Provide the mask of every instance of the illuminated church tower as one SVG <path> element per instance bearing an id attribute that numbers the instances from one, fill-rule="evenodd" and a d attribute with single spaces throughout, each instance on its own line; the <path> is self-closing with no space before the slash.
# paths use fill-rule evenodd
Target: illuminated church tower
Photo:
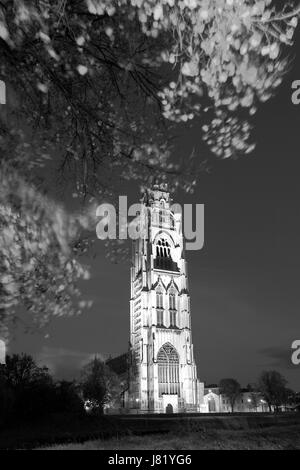
<path id="1" fill-rule="evenodd" d="M 190 298 L 188 286 L 187 265 L 185 258 L 184 243 L 181 225 L 181 215 L 172 212 L 170 196 L 165 185 L 155 185 L 153 190 L 147 191 L 142 200 L 139 222 L 146 228 L 143 236 L 133 242 L 133 249 L 131 273 L 130 328 L 130 351 L 129 384 L 127 403 L 129 411 L 138 413 L 191 412 L 199 411 L 203 400 L 203 384 L 199 382 L 194 358 L 191 329 Z"/>

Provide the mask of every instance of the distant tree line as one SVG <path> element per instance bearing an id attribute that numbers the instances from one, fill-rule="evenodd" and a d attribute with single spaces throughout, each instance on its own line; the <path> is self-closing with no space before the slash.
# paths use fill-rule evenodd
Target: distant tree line
<path id="1" fill-rule="evenodd" d="M 99 414 L 103 413 L 104 406 L 109 403 L 117 403 L 121 395 L 122 385 L 116 374 L 100 359 L 96 358 L 86 365 L 81 372 L 80 379 L 76 381 L 55 381 L 49 372 L 48 368 L 38 366 L 32 357 L 26 354 L 6 356 L 6 365 L 0 365 L 0 426 L 9 422 L 23 421 L 44 418 L 53 413 L 86 413 L 84 405 L 88 400 L 90 404 L 90 412 Z"/>
<path id="2" fill-rule="evenodd" d="M 0 426 L 12 422 L 41 419 L 55 413 L 63 413 L 84 414 L 88 412 L 94 415 L 99 415 L 103 414 L 105 407 L 117 408 L 122 406 L 122 397 L 127 385 L 120 375 L 116 374 L 108 364 L 96 357 L 83 367 L 79 379 L 75 381 L 56 381 L 51 375 L 47 367 L 40 367 L 29 354 L 15 354 L 6 357 L 6 364 L 0 366 Z M 251 395 L 251 405 L 255 411 L 259 405 L 262 398 L 268 406 L 270 411 L 279 411 L 281 406 L 292 405 L 296 407 L 300 405 L 300 395 L 287 388 L 287 382 L 283 376 L 276 371 L 264 371 L 260 376 L 256 385 L 247 388 Z M 237 380 L 230 378 L 221 379 L 219 386 L 221 393 L 226 396 L 230 404 L 232 412 L 236 411 L 235 407 L 242 393 L 241 387 Z"/>
<path id="3" fill-rule="evenodd" d="M 247 387 L 251 397 L 251 405 L 254 411 L 258 408 L 262 399 L 267 405 L 270 412 L 274 411 L 278 412 L 282 406 L 300 406 L 300 395 L 287 387 L 287 381 L 279 372 L 272 370 L 268 371 L 263 371 L 258 379 L 257 384 Z M 241 396 L 242 392 L 241 386 L 237 380 L 232 378 L 225 378 L 220 381 L 219 385 L 221 394 L 227 397 L 231 408 L 231 412 L 235 412 L 235 406 Z"/>

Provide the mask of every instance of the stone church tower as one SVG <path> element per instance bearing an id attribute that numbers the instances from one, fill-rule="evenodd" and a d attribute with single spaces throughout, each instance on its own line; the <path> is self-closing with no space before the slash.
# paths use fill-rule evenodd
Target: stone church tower
<path id="1" fill-rule="evenodd" d="M 172 210 L 170 196 L 165 185 L 155 185 L 153 190 L 147 191 L 142 200 L 139 222 L 145 227 L 144 235 L 133 242 L 133 249 L 131 273 L 129 386 L 126 406 L 129 412 L 137 413 L 192 412 L 199 411 L 203 402 L 203 384 L 199 382 L 193 353 L 191 327 L 190 298 L 188 285 L 187 264 L 185 258 L 184 243 L 181 225 L 181 214 L 175 214 Z"/>

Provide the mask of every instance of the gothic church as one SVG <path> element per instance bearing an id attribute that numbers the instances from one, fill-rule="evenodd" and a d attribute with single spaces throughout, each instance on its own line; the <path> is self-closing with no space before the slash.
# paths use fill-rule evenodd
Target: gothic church
<path id="1" fill-rule="evenodd" d="M 200 412 L 203 405 L 204 385 L 198 380 L 193 351 L 191 324 L 190 299 L 188 284 L 187 265 L 185 258 L 184 242 L 181 224 L 181 214 L 175 214 L 171 207 L 172 200 L 165 185 L 157 186 L 146 192 L 142 200 L 139 222 L 145 229 L 143 235 L 133 242 L 131 276 L 130 323 L 130 344 L 129 387 L 126 397 L 126 410 L 131 413 Z"/>

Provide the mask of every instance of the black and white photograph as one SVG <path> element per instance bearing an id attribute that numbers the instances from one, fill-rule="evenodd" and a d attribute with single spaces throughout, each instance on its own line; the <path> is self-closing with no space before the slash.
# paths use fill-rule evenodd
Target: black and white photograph
<path id="1" fill-rule="evenodd" d="M 300 451 L 300 4 L 297 0 L 0 0 L 0 451 L 97 450 L 103 468 L 125 466 L 144 469 L 200 464 L 199 451 Z"/>

